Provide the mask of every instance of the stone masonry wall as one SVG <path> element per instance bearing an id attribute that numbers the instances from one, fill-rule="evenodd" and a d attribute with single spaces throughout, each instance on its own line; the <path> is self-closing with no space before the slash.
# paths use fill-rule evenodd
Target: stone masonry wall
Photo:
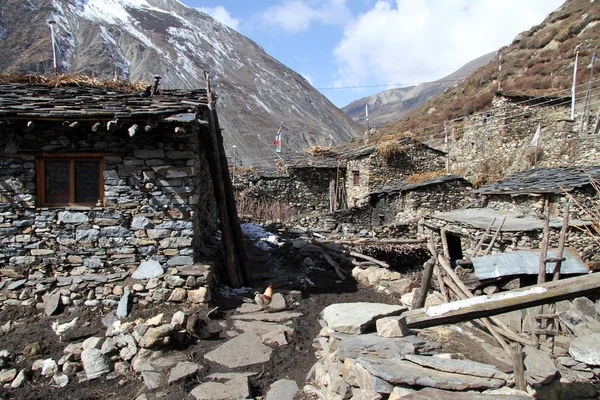
<path id="1" fill-rule="evenodd" d="M 35 267 L 48 267 L 61 270 L 85 267 L 96 270 L 104 268 L 122 268 L 136 266 L 143 260 L 156 259 L 164 268 L 194 264 L 196 249 L 204 238 L 215 231 L 217 219 L 211 180 L 205 155 L 200 151 L 198 127 L 188 124 L 185 133 L 175 134 L 172 126 L 164 129 L 160 126 L 150 132 L 128 137 L 126 127 L 113 133 L 105 131 L 92 133 L 91 124 L 83 123 L 79 129 L 69 129 L 59 123 L 36 123 L 36 130 L 25 134 L 17 123 L 4 127 L 0 139 L 0 264 L 22 271 Z M 79 152 L 104 154 L 104 205 L 93 207 L 38 207 L 35 160 L 38 153 L 70 153 Z"/>
<path id="2" fill-rule="evenodd" d="M 389 160 L 383 160 L 375 153 L 361 158 L 348 160 L 346 164 L 346 188 L 349 207 L 364 202 L 367 194 L 381 187 L 402 179 L 414 174 L 441 170 L 445 168 L 446 159 L 444 155 L 439 152 L 419 144 L 405 145 L 402 152 Z M 356 170 L 360 175 L 358 184 L 354 184 L 354 176 Z"/>
<path id="3" fill-rule="evenodd" d="M 427 186 L 417 189 L 400 193 L 396 192 L 387 196 L 383 196 L 371 201 L 373 207 L 372 218 L 372 222 L 373 226 L 386 225 L 392 223 L 409 223 L 424 216 L 434 212 L 444 212 L 459 208 L 468 203 L 472 202 L 474 198 L 470 191 L 470 185 L 462 181 L 450 182 Z"/>
<path id="4" fill-rule="evenodd" d="M 303 215 L 313 213 L 330 212 L 330 180 L 336 179 L 336 171 L 332 169 L 318 169 L 304 168 L 291 170 L 289 176 L 271 177 L 263 177 L 244 184 L 238 179 L 238 194 L 245 197 L 242 201 L 252 201 L 279 202 L 289 206 L 291 215 Z"/>
<path id="5" fill-rule="evenodd" d="M 581 165 L 600 165 L 600 154 L 599 135 L 578 135 L 579 123 L 577 117 L 575 122 L 570 120 L 570 110 L 568 106 L 529 106 L 515 105 L 505 98 L 499 96 L 493 100 L 492 108 L 488 113 L 471 117 L 460 123 L 456 123 L 449 138 L 450 158 L 449 163 L 450 173 L 467 177 L 488 176 L 492 177 L 503 176 L 511 172 L 529 169 L 535 166 L 542 168 Z M 538 147 L 530 145 L 540 122 L 542 127 Z"/>

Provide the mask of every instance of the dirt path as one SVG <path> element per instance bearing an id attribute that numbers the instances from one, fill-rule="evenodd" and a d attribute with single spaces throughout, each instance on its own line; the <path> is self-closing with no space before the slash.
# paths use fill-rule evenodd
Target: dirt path
<path id="1" fill-rule="evenodd" d="M 316 360 L 312 344 L 321 327 L 318 321 L 320 312 L 327 306 L 334 303 L 366 301 L 394 304 L 397 300 L 351 282 L 340 282 L 332 270 L 305 267 L 290 251 L 289 245 L 257 243 L 253 238 L 248 244 L 253 274 L 256 280 L 256 289 L 260 290 L 270 283 L 274 283 L 275 289 L 288 297 L 288 308 L 302 313 L 301 317 L 294 319 L 291 326 L 295 332 L 288 337 L 288 345 L 273 348 L 271 359 L 267 363 L 236 369 L 236 372 L 255 372 L 250 381 L 253 397 L 264 396 L 272 382 L 282 378 L 295 380 L 300 388 L 304 385 L 306 375 Z M 139 376 L 132 372 L 125 377 L 112 374 L 90 381 L 75 377 L 63 388 L 56 387 L 52 378 L 41 376 L 39 371 L 34 371 L 26 384 L 17 389 L 0 388 L 0 400 L 11 399 L 133 399 L 145 392 L 147 400 L 157 398 L 178 400 L 192 398 L 189 393 L 213 372 L 231 372 L 228 368 L 206 360 L 203 356 L 229 339 L 234 328 L 232 317 L 235 313 L 235 308 L 250 298 L 254 290 L 249 288 L 247 293 L 225 296 L 230 291 L 224 290 L 218 292 L 211 307 L 193 311 L 176 304 L 152 304 L 145 307 L 135 305 L 129 319 L 149 318 L 164 312 L 167 322 L 176 311 L 197 312 L 201 318 L 206 318 L 206 314 L 213 306 L 219 306 L 223 312 L 220 319 L 207 319 L 208 329 L 214 333 L 213 337 L 184 345 L 172 345 L 164 352 L 168 355 L 174 355 L 201 364 L 203 368 L 196 376 L 183 382 L 153 391 L 148 391 Z M 30 368 L 34 360 L 51 358 L 57 360 L 62 357 L 64 348 L 70 343 L 79 342 L 90 336 L 103 336 L 106 329 L 100 320 L 112 309 L 101 309 L 78 308 L 57 318 L 62 323 L 79 315 L 79 323 L 74 335 L 60 342 L 50 327 L 56 317 L 48 317 L 40 310 L 10 307 L 0 310 L 0 326 L 11 320 L 15 325 L 11 332 L 0 337 L 0 349 L 17 355 L 10 363 L 11 368 Z M 41 342 L 40 352 L 32 358 L 25 358 L 22 354 L 25 345 L 36 342 Z"/>

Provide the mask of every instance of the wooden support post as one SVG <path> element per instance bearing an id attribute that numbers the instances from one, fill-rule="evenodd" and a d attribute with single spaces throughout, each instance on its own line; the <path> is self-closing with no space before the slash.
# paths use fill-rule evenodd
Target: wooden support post
<path id="1" fill-rule="evenodd" d="M 485 255 L 489 254 L 494 244 L 497 239 L 506 220 L 506 217 L 505 217 L 500 224 L 490 242 L 488 246 L 484 252 L 484 256 Z"/>
<path id="2" fill-rule="evenodd" d="M 417 293 L 417 296 L 413 299 L 412 308 L 417 309 L 424 307 L 428 290 L 432 276 L 434 267 L 435 265 L 435 261 L 432 256 L 424 265 L 424 269 L 421 283 L 421 287 Z"/>
<path id="3" fill-rule="evenodd" d="M 513 369 L 515 380 L 515 387 L 517 390 L 526 391 L 526 383 L 524 373 L 524 369 L 523 354 L 521 345 L 517 343 L 513 343 L 511 346 L 511 356 L 513 364 Z"/>
<path id="4" fill-rule="evenodd" d="M 540 252 L 539 269 L 537 283 L 540 284 L 546 282 L 546 278 L 547 256 L 549 244 L 549 209 L 548 200 L 547 196 L 544 202 L 543 217 L 544 215 L 543 237 L 540 248 Z M 547 324 L 547 320 L 538 321 L 535 317 L 536 315 L 544 313 L 544 307 L 543 305 L 532 310 L 531 311 L 534 317 L 531 321 L 532 323 L 531 328 L 533 336 L 538 343 L 545 342 L 546 338 L 544 334 L 539 335 L 535 333 L 546 328 Z"/>
<path id="5" fill-rule="evenodd" d="M 488 236 L 492 228 L 492 227 L 496 220 L 496 218 L 494 218 L 486 230 L 478 243 L 472 253 L 471 256 L 476 256 L 478 252 L 482 246 L 486 237 Z"/>

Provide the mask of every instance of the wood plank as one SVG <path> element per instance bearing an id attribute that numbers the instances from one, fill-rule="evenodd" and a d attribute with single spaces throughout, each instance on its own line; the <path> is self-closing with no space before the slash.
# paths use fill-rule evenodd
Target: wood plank
<path id="1" fill-rule="evenodd" d="M 501 314 L 507 312 L 592 294 L 600 294 L 600 273 L 596 273 L 557 281 L 547 282 L 536 286 L 522 288 L 507 292 L 498 293 L 487 296 L 481 296 L 440 305 L 413 310 L 404 314 L 407 318 L 408 328 L 423 328 L 454 323 Z"/>

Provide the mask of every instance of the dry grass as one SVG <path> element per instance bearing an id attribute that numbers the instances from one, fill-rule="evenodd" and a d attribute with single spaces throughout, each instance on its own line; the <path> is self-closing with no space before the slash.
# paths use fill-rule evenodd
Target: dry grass
<path id="1" fill-rule="evenodd" d="M 395 141 L 386 141 L 380 142 L 377 146 L 377 153 L 380 158 L 386 161 L 389 161 L 399 155 L 404 153 L 404 145 Z"/>
<path id="2" fill-rule="evenodd" d="M 143 82 L 132 83 L 118 80 L 106 80 L 98 79 L 82 74 L 66 74 L 46 76 L 31 74 L 24 75 L 18 74 L 0 74 L 0 83 L 13 83 L 36 84 L 54 87 L 90 86 L 116 89 L 120 89 L 128 91 L 142 91 L 150 84 Z"/>
<path id="3" fill-rule="evenodd" d="M 422 182 L 428 180 L 434 179 L 438 177 L 446 174 L 446 170 L 438 170 L 436 171 L 432 171 L 420 173 L 417 173 L 413 174 L 406 178 L 406 182 L 411 183 L 417 183 Z"/>
<path id="4" fill-rule="evenodd" d="M 335 157 L 337 154 L 328 147 L 318 146 L 312 146 L 302 150 L 304 154 L 313 156 L 318 157 Z"/>
<path id="5" fill-rule="evenodd" d="M 236 192 L 236 200 L 238 215 L 247 217 L 259 222 L 274 221 L 284 221 L 289 219 L 293 213 L 288 204 L 278 201 L 271 201 L 263 199 L 259 199 L 249 196 L 247 192 Z"/>

